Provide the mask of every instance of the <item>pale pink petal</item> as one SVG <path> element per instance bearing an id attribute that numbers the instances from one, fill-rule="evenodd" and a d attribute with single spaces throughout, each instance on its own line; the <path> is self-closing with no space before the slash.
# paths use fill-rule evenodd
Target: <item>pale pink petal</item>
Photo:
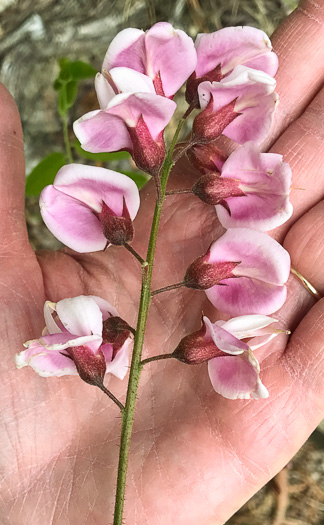
<path id="1" fill-rule="evenodd" d="M 115 316 L 119 317 L 119 313 L 117 311 L 110 303 L 103 299 L 99 297 L 91 295 L 87 296 L 94 300 L 100 309 L 104 321 L 110 317 Z"/>
<path id="2" fill-rule="evenodd" d="M 118 90 L 118 93 L 149 93 L 156 94 L 152 79 L 146 75 L 132 69 L 124 67 L 117 67 L 110 70 L 109 73 L 111 76 L 114 83 Z"/>
<path id="3" fill-rule="evenodd" d="M 199 85 L 198 90 L 200 104 L 203 110 L 207 105 L 212 95 L 213 99 L 213 107 L 214 113 L 231 102 L 236 99 L 234 110 L 241 114 L 228 125 L 223 132 L 223 134 L 241 144 L 251 140 L 259 143 L 266 137 L 269 132 L 272 123 L 274 111 L 278 101 L 278 96 L 274 91 L 277 82 L 270 76 L 265 73 L 242 66 L 237 66 L 228 77 L 219 82 L 203 82 Z"/>
<path id="4" fill-rule="evenodd" d="M 105 168 L 76 164 L 68 164 L 59 170 L 54 182 L 54 188 L 84 203 L 97 212 L 101 213 L 103 200 L 118 216 L 122 216 L 123 204 L 123 197 L 125 199 L 130 216 L 133 220 L 137 213 L 140 203 L 138 190 L 134 181 L 125 175 Z"/>
<path id="5" fill-rule="evenodd" d="M 244 26 L 224 28 L 211 34 L 198 34 L 195 45 L 198 59 L 196 71 L 197 77 L 200 77 L 214 69 L 216 66 L 221 65 L 223 75 L 227 74 L 239 64 L 243 64 L 249 67 L 262 70 L 274 77 L 278 67 L 278 60 L 275 53 L 271 52 L 272 48 L 270 40 L 264 32 L 258 29 L 248 26 Z"/>
<path id="6" fill-rule="evenodd" d="M 242 356 L 222 356 L 211 360 L 208 363 L 208 372 L 213 387 L 216 392 L 228 399 L 248 399 L 251 397 L 251 393 L 255 390 L 258 380 L 258 373 L 248 360 L 243 359 Z"/>
<path id="7" fill-rule="evenodd" d="M 238 276 L 250 277 L 270 284 L 282 286 L 288 279 L 290 271 L 290 258 L 288 252 L 276 241 L 264 233 L 243 228 L 236 228 L 229 230 L 215 242 L 210 246 L 210 252 L 209 263 L 229 261 L 234 262 L 240 262 L 233 271 L 234 275 Z M 267 314 L 271 312 L 242 312 L 245 313 L 262 313 Z M 237 279 L 233 279 L 230 281 L 237 281 Z"/>
<path id="8" fill-rule="evenodd" d="M 102 314 L 98 305 L 90 296 L 79 296 L 77 297 L 63 299 L 56 304 L 56 310 L 59 317 L 64 326 L 70 333 L 82 336 L 85 335 L 102 335 Z"/>
<path id="9" fill-rule="evenodd" d="M 286 286 L 279 286 L 267 283 L 263 281 L 251 278 L 242 277 L 223 280 L 221 285 L 217 285 L 205 291 L 207 296 L 210 301 L 218 310 L 231 315 L 259 314 L 266 315 L 271 314 L 281 308 L 286 300 L 287 294 Z"/>
<path id="10" fill-rule="evenodd" d="M 171 24 L 164 22 L 158 22 L 145 34 L 146 61 L 146 69 L 145 73 L 153 79 L 159 74 L 161 78 L 164 93 L 167 98 L 173 96 L 184 83 L 196 67 L 197 59 L 196 53 L 192 39 L 183 31 L 174 29 Z"/>
<path id="11" fill-rule="evenodd" d="M 42 217 L 46 225 L 56 238 L 64 244 L 74 250 L 80 253 L 85 253 L 103 250 L 107 244 L 107 240 L 103 234 L 102 227 L 100 222 L 88 206 L 73 198 L 57 190 L 52 186 L 47 186 L 43 191 L 40 198 L 40 209 Z"/>
<path id="12" fill-rule="evenodd" d="M 245 315 L 241 316 L 232 318 L 224 323 L 222 327 L 229 332 L 239 339 L 243 339 L 271 333 L 273 332 L 273 327 L 267 328 L 274 323 L 278 322 L 277 320 L 271 317 L 263 315 Z"/>
<path id="13" fill-rule="evenodd" d="M 225 329 L 216 324 L 212 324 L 208 318 L 204 316 L 203 321 L 211 337 L 217 348 L 227 353 L 234 355 L 240 354 L 249 349 L 248 345 L 244 343 Z"/>
<path id="14" fill-rule="evenodd" d="M 128 127 L 136 127 L 139 119 L 142 116 L 149 130 L 153 140 L 157 140 L 160 134 L 170 121 L 176 108 L 176 103 L 164 97 L 147 93 L 136 93 L 138 94 L 124 95 L 123 94 L 115 96 L 108 106 L 107 110 L 110 115 L 119 117 Z"/>
<path id="15" fill-rule="evenodd" d="M 133 344 L 132 339 L 127 339 L 122 348 L 118 351 L 114 359 L 111 361 L 113 350 L 112 345 L 108 344 L 104 344 L 101 348 L 103 352 L 106 359 L 107 364 L 106 373 L 110 373 L 114 375 L 119 379 L 123 380 L 128 371 L 129 367 L 129 353 L 131 345 Z"/>
<path id="16" fill-rule="evenodd" d="M 289 164 L 283 163 L 281 155 L 270 153 L 261 153 L 254 142 L 248 142 L 231 154 L 224 164 L 221 174 L 223 178 L 235 178 L 241 181 L 239 186 L 246 196 L 239 198 L 227 198 L 226 201 L 230 209 L 231 214 L 222 206 L 216 206 L 217 215 L 222 225 L 227 228 L 238 227 L 247 227 L 264 231 L 268 231 L 284 223 L 292 215 L 293 209 L 289 199 L 291 179 L 291 170 Z"/>
<path id="17" fill-rule="evenodd" d="M 139 29 L 133 28 L 127 28 L 118 33 L 111 43 L 108 49 L 103 62 L 102 69 L 103 72 L 108 71 L 112 68 L 117 67 L 127 67 L 145 74 L 145 50 L 144 39 L 145 33 Z"/>
<path id="18" fill-rule="evenodd" d="M 40 376 L 45 377 L 57 376 L 58 377 L 66 375 L 78 375 L 74 362 L 69 358 L 63 355 L 58 351 L 46 349 L 36 341 L 34 341 L 27 350 L 21 352 L 15 356 L 15 361 L 17 368 L 21 368 L 25 366 L 31 366 Z"/>
<path id="19" fill-rule="evenodd" d="M 289 333 L 289 332 L 281 330 L 277 330 L 272 333 L 261 336 L 254 337 L 247 342 L 250 349 L 254 351 L 255 350 L 265 345 L 270 342 L 273 338 L 282 333 Z"/>
<path id="20" fill-rule="evenodd" d="M 112 87 L 106 79 L 101 73 L 97 73 L 96 77 L 95 78 L 95 88 L 100 107 L 101 109 L 105 109 L 108 104 L 113 97 L 114 97 L 116 93 Z"/>
<path id="21" fill-rule="evenodd" d="M 102 341 L 102 337 L 99 335 L 89 335 L 79 336 L 71 334 L 67 332 L 58 334 L 44 335 L 37 341 L 48 350 L 53 351 L 51 350 L 61 351 L 67 348 L 72 348 L 78 346 L 83 346 L 85 345 L 90 348 L 93 352 L 97 351 Z M 28 345 L 34 341 L 26 342 L 24 346 Z"/>
<path id="22" fill-rule="evenodd" d="M 111 114 L 106 111 L 97 110 L 88 113 L 84 115 L 73 124 L 74 132 L 80 142 L 83 149 L 92 153 L 105 152 L 110 152 L 122 150 L 132 151 L 132 145 L 130 137 L 126 127 L 123 121 L 115 115 Z M 118 96 L 125 96 L 123 95 L 116 95 L 113 100 Z"/>

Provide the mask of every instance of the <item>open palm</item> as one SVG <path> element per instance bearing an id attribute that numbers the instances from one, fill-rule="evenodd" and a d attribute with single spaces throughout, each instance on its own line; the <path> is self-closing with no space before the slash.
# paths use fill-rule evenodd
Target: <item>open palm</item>
<path id="1" fill-rule="evenodd" d="M 3 484 L 1 504 L 2 523 L 45 525 L 91 524 L 104 525 L 112 521 L 121 422 L 117 407 L 98 390 L 73 377 L 42 379 L 30 369 L 15 370 L 13 355 L 22 349 L 22 341 L 39 336 L 44 324 L 42 310 L 44 301 L 85 294 L 99 295 L 109 301 L 130 324 L 135 325 L 140 292 L 140 264 L 123 248 L 112 247 L 104 253 L 81 255 L 67 251 L 35 255 L 28 244 L 23 211 L 24 181 L 23 147 L 18 113 L 9 94 L 1 86 L 0 161 L 0 281 L 2 346 L 1 379 L 3 390 L 0 401 L 3 427 L 1 446 Z M 291 458 L 319 422 L 324 413 L 323 300 L 316 302 L 293 276 L 289 280 L 287 303 L 276 316 L 294 332 L 289 341 L 283 334 L 257 352 L 262 368 L 261 378 L 271 394 L 269 400 L 229 401 L 217 395 L 211 387 L 205 365 L 189 367 L 173 360 L 146 364 L 141 379 L 132 442 L 126 498 L 125 521 L 126 525 L 200 525 L 221 524 Z M 278 77 L 278 90 L 281 100 L 271 141 L 272 151 L 283 154 L 293 168 L 293 186 L 306 189 L 291 191 L 295 212 L 292 220 L 274 234 L 291 253 L 293 265 L 320 291 L 324 291 L 324 280 L 321 269 L 324 252 L 324 217 L 323 210 L 324 164 L 323 137 L 324 91 L 320 91 L 324 74 L 324 30 L 323 1 L 318 5 L 310 1 L 304 3 L 278 30 L 273 40 L 281 65 Z M 207 249 L 208 244 L 223 232 L 212 209 L 190 196 L 168 197 L 162 219 L 152 288 L 180 281 L 188 264 Z M 197 328 L 202 310 L 215 321 L 217 314 L 202 292 L 180 290 L 154 297 L 149 315 L 144 356 L 172 351 L 185 334 Z M 154 188 L 143 189 L 141 209 L 136 222 L 135 249 L 144 256 L 154 201 Z M 170 185 L 186 188 L 197 177 L 184 162 L 174 173 Z M 107 376 L 106 385 L 123 401 L 127 383 Z"/>

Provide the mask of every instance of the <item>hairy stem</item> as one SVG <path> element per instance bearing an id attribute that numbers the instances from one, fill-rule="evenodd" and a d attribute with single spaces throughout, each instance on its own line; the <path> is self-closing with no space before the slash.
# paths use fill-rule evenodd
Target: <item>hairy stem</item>
<path id="1" fill-rule="evenodd" d="M 192 189 L 191 188 L 189 189 L 184 189 L 174 190 L 166 191 L 166 196 L 182 194 L 188 194 L 193 193 Z"/>
<path id="2" fill-rule="evenodd" d="M 154 296 L 164 292 L 173 290 L 185 286 L 185 284 L 184 282 L 180 282 L 175 284 L 169 285 L 153 291 L 151 292 L 151 296 Z"/>
<path id="3" fill-rule="evenodd" d="M 118 406 L 122 414 L 125 408 L 123 404 L 113 395 L 111 391 L 106 388 L 102 383 L 99 383 L 95 386 L 97 386 Z"/>
<path id="4" fill-rule="evenodd" d="M 127 393 L 125 408 L 123 414 L 117 482 L 114 518 L 113 525 L 122 525 L 127 469 L 131 437 L 138 386 L 142 367 L 141 360 L 143 344 L 148 312 L 151 299 L 151 284 L 156 244 L 162 209 L 165 196 L 165 190 L 168 178 L 173 164 L 172 157 L 173 151 L 185 120 L 180 120 L 176 131 L 162 167 L 160 180 L 161 188 L 161 192 L 157 199 L 151 229 L 146 260 L 142 265 L 142 284 L 139 311 L 130 372 Z"/>
<path id="5" fill-rule="evenodd" d="M 139 261 L 142 266 L 145 262 L 145 261 L 132 247 L 132 246 L 127 243 L 126 242 L 123 246 Z"/>
<path id="6" fill-rule="evenodd" d="M 163 360 L 167 359 L 174 358 L 174 356 L 171 352 L 170 354 L 164 354 L 158 355 L 148 358 L 145 359 L 141 361 L 141 365 L 142 367 L 146 364 L 153 361 Z"/>

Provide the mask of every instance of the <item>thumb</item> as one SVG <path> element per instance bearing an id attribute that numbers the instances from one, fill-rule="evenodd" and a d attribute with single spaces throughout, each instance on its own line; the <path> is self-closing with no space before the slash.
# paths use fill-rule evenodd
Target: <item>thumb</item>
<path id="1" fill-rule="evenodd" d="M 4 86 L 0 83 L 0 112 L 1 116 L 0 127 L 0 252 L 1 256 L 10 256 L 17 255 L 28 242 L 27 232 L 24 213 L 25 177 L 24 148 L 23 150 L 23 137 L 19 113 L 15 103 L 12 97 Z"/>

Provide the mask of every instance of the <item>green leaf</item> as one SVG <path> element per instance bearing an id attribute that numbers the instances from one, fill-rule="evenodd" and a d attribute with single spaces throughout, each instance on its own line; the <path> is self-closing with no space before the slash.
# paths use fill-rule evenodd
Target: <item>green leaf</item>
<path id="1" fill-rule="evenodd" d="M 150 179 L 151 177 L 148 176 L 143 173 L 139 172 L 125 171 L 120 172 L 126 175 L 132 179 L 136 184 L 139 190 L 146 185 L 146 184 Z"/>
<path id="2" fill-rule="evenodd" d="M 86 159 L 101 162 L 108 162 L 127 159 L 130 158 L 130 154 L 127 151 L 113 152 L 91 153 L 84 150 L 83 149 L 77 140 L 73 145 L 73 146 L 77 153 L 82 157 Z"/>
<path id="3" fill-rule="evenodd" d="M 63 58 L 59 59 L 60 72 L 58 76 L 58 79 L 63 81 L 68 82 L 73 79 L 72 78 L 71 67 L 71 63 L 69 59 L 67 58 Z"/>
<path id="4" fill-rule="evenodd" d="M 66 164 L 66 159 L 63 153 L 56 152 L 49 155 L 42 160 L 31 172 L 28 176 L 26 182 L 26 196 L 39 196 L 44 187 L 48 185 L 53 183 L 55 177 L 59 169 Z"/>
<path id="5" fill-rule="evenodd" d="M 65 84 L 59 89 L 58 94 L 58 110 L 59 114 L 63 117 L 66 116 L 68 110 L 67 99 L 67 93 L 66 84 Z"/>
<path id="6" fill-rule="evenodd" d="M 70 69 L 72 77 L 75 80 L 79 80 L 83 79 L 92 78 L 96 75 L 97 71 L 93 66 L 85 62 L 81 61 L 76 61 L 71 63 Z"/>
<path id="7" fill-rule="evenodd" d="M 78 89 L 78 85 L 77 81 L 73 80 L 66 84 L 66 99 L 67 109 L 68 109 L 74 104 L 77 94 Z"/>

